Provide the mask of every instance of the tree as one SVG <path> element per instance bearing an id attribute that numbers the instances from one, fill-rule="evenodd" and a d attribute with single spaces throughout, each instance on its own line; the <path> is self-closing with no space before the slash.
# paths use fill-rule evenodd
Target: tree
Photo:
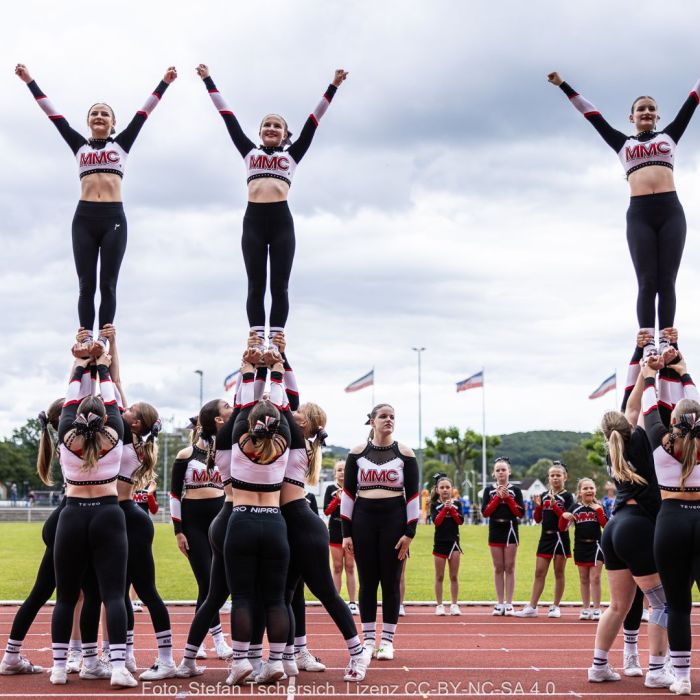
<path id="1" fill-rule="evenodd" d="M 482 435 L 470 429 L 465 430 L 462 436 L 458 427 L 451 426 L 447 428 L 436 428 L 434 438 L 426 438 L 425 456 L 432 460 L 426 463 L 425 474 L 429 473 L 429 469 L 433 468 L 435 474 L 441 465 L 445 468 L 442 470 L 449 474 L 451 466 L 455 486 L 460 490 L 469 471 L 476 468 L 477 458 L 481 459 L 482 445 Z M 494 454 L 492 449 L 500 444 L 501 438 L 497 436 L 486 436 L 486 454 L 487 460 Z"/>
<path id="2" fill-rule="evenodd" d="M 36 472 L 36 463 L 40 434 L 40 425 L 38 419 L 29 419 L 23 426 L 14 429 L 10 437 L 0 441 L 0 481 L 8 485 L 15 481 L 22 494 L 22 486 L 25 481 L 32 487 L 39 487 L 41 483 Z"/>

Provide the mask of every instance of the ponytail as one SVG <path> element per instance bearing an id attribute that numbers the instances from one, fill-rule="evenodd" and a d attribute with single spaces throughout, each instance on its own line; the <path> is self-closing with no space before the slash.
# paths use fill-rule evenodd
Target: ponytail
<path id="1" fill-rule="evenodd" d="M 138 412 L 145 436 L 132 432 L 133 443 L 141 464 L 132 477 L 138 488 L 148 484 L 155 479 L 157 472 L 158 446 L 157 439 L 162 427 L 157 411 L 152 405 L 145 402 L 139 402 L 132 407 Z"/>
<path id="2" fill-rule="evenodd" d="M 685 491 L 685 482 L 698 464 L 698 440 L 700 436 L 700 403 L 692 399 L 682 398 L 674 409 L 672 416 L 673 429 L 670 435 L 671 443 L 679 438 L 683 439 L 681 450 L 681 491 Z"/>
<path id="3" fill-rule="evenodd" d="M 306 422 L 306 426 L 308 433 L 314 436 L 313 441 L 307 440 L 307 465 L 306 480 L 309 485 L 316 485 L 318 482 L 322 465 L 322 449 L 328 436 L 325 430 L 325 426 L 327 421 L 327 414 L 320 406 L 314 403 L 308 402 L 299 407 L 298 412 L 302 415 Z"/>
<path id="4" fill-rule="evenodd" d="M 641 485 L 647 485 L 647 480 L 631 468 L 624 455 L 625 443 L 631 438 L 631 429 L 626 417 L 618 411 L 609 411 L 604 414 L 601 423 L 601 429 L 606 440 L 612 475 L 617 482 L 629 482 Z"/>

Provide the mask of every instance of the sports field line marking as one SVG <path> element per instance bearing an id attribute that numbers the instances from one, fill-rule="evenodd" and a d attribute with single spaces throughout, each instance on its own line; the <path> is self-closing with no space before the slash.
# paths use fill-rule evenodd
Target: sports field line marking
<path id="1" fill-rule="evenodd" d="M 286 695 L 287 700 L 293 700 L 295 695 L 296 682 L 295 681 L 295 676 L 291 676 L 289 680 L 287 692 L 287 697 Z"/>

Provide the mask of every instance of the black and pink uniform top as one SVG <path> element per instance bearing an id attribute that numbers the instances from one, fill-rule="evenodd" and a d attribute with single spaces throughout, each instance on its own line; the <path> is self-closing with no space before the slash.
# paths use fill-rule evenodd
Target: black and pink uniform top
<path id="1" fill-rule="evenodd" d="M 548 491 L 541 494 L 541 504 L 535 507 L 534 516 L 535 522 L 542 524 L 543 533 L 559 532 L 559 520 L 563 513 L 571 508 L 574 504 L 574 496 L 565 490 L 553 495 Z"/>
<path id="2" fill-rule="evenodd" d="M 325 113 L 337 90 L 335 86 L 330 84 L 317 106 L 307 119 L 297 140 L 287 148 L 256 146 L 244 133 L 236 117 L 216 87 L 211 77 L 207 77 L 203 81 L 216 108 L 224 120 L 227 129 L 235 146 L 245 161 L 248 183 L 255 179 L 268 177 L 281 180 L 291 185 L 295 169 L 309 148 L 320 120 Z"/>
<path id="3" fill-rule="evenodd" d="M 560 86 L 573 105 L 593 126 L 609 146 L 617 153 L 627 177 L 632 173 L 644 167 L 654 165 L 667 167 L 673 170 L 676 147 L 689 123 L 700 100 L 700 80 L 695 85 L 673 121 L 660 131 L 643 131 L 631 137 L 613 128 L 604 118 L 594 105 L 578 93 L 567 82 L 562 82 Z"/>
<path id="4" fill-rule="evenodd" d="M 404 534 L 411 538 L 415 536 L 417 522 L 419 517 L 418 466 L 416 458 L 406 456 L 401 453 L 397 441 L 387 446 L 377 446 L 369 441 L 360 454 L 349 453 L 346 460 L 343 492 L 341 498 L 341 512 L 343 537 L 352 537 L 352 523 L 354 507 L 358 492 L 378 489 L 394 491 L 399 495 L 405 495 L 406 503 L 406 524 Z"/>
<path id="5" fill-rule="evenodd" d="M 127 158 L 131 148 L 146 120 L 160 100 L 169 85 L 162 80 L 148 98 L 141 110 L 137 111 L 128 126 L 114 138 L 100 139 L 88 139 L 71 127 L 65 117 L 54 107 L 52 103 L 41 90 L 35 81 L 26 84 L 40 107 L 54 124 L 76 157 L 80 179 L 94 173 L 111 173 L 123 177 Z"/>

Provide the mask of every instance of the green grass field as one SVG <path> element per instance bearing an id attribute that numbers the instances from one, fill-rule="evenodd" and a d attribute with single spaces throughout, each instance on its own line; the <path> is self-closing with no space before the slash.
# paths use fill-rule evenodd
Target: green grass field
<path id="1" fill-rule="evenodd" d="M 4 573 L 0 578 L 0 599 L 24 599 L 33 584 L 37 568 L 44 550 L 41 534 L 41 523 L 1 523 L 0 528 L 0 552 Z M 460 569 L 460 600 L 494 600 L 494 590 L 491 559 L 487 542 L 487 528 L 482 526 L 463 526 L 461 530 L 461 544 L 464 551 Z M 196 587 L 193 576 L 186 560 L 177 548 L 171 525 L 156 523 L 154 549 L 158 589 L 165 600 L 191 600 L 196 598 Z M 433 526 L 419 526 L 407 568 L 406 600 L 434 600 L 434 567 L 432 553 Z M 536 546 L 540 527 L 521 527 L 521 544 L 518 555 L 516 573 L 516 600 L 529 600 L 534 571 Z M 571 559 L 567 565 L 567 581 L 564 601 L 580 600 L 577 568 Z M 551 600 L 553 593 L 553 576 L 551 572 L 541 600 Z M 607 600 L 607 584 L 603 575 L 603 600 Z M 445 585 L 445 597 L 449 599 L 448 581 Z"/>

